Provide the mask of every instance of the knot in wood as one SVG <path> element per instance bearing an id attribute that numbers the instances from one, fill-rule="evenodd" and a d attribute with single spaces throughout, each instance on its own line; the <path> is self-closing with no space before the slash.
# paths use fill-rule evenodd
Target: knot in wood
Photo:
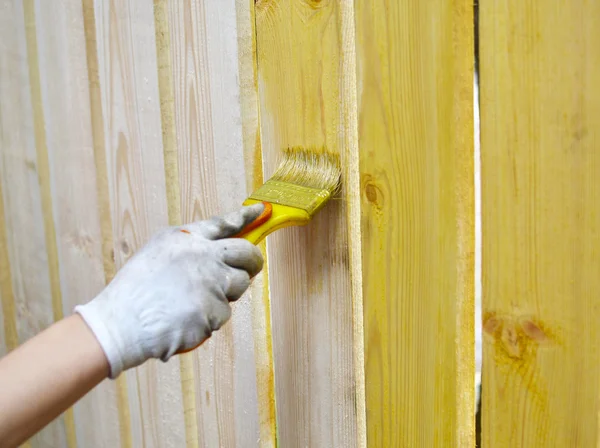
<path id="1" fill-rule="evenodd" d="M 383 204 L 384 195 L 382 189 L 378 186 L 373 177 L 369 175 L 365 175 L 362 182 L 363 186 L 363 190 L 367 200 L 376 207 L 381 208 Z"/>
<path id="2" fill-rule="evenodd" d="M 534 355 L 537 350 L 537 346 L 541 343 L 549 341 L 548 331 L 544 330 L 545 326 L 540 322 L 534 322 L 531 318 L 522 316 L 497 316 L 493 312 L 484 317 L 483 324 L 483 331 L 492 337 L 494 340 L 496 348 L 509 358 L 520 360 Z"/>
<path id="3" fill-rule="evenodd" d="M 121 251 L 124 256 L 127 257 L 131 254 L 131 248 L 127 241 L 124 238 L 122 241 L 121 239 L 120 245 Z"/>
<path id="4" fill-rule="evenodd" d="M 320 9 L 326 7 L 330 2 L 330 0 L 303 0 L 306 5 L 313 9 Z"/>

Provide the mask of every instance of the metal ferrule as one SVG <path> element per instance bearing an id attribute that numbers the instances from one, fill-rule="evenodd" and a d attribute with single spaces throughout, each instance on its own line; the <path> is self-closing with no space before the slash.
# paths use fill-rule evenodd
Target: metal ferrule
<path id="1" fill-rule="evenodd" d="M 285 182 L 269 180 L 259 188 L 253 192 L 249 199 L 269 202 L 274 204 L 278 204 L 305 210 L 308 214 L 312 216 L 324 206 L 330 196 L 330 192 L 326 190 L 315 189 Z"/>

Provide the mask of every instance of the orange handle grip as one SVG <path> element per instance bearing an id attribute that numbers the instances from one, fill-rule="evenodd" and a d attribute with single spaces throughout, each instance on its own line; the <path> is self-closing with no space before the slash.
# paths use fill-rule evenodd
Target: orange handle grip
<path id="1" fill-rule="evenodd" d="M 240 232 L 234 238 L 241 238 L 253 230 L 266 222 L 271 217 L 273 209 L 272 204 L 268 202 L 262 202 L 264 206 L 264 210 L 254 221 L 249 224 Z"/>

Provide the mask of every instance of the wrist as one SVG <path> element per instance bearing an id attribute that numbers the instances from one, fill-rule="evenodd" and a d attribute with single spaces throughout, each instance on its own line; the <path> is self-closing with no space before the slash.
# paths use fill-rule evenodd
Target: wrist
<path id="1" fill-rule="evenodd" d="M 110 364 L 99 342 L 93 332 L 80 315 L 75 314 L 65 319 L 65 323 L 68 323 L 74 329 L 73 334 L 75 334 L 78 341 L 79 346 L 85 347 L 86 361 L 88 368 L 95 372 L 101 372 L 103 378 L 110 376 Z"/>
<path id="2" fill-rule="evenodd" d="M 76 306 L 74 310 L 86 324 L 95 337 L 103 352 L 109 364 L 109 378 L 115 379 L 126 369 L 137 366 L 144 361 L 143 355 L 136 345 L 134 341 L 130 341 L 130 329 L 127 323 L 122 321 L 124 312 L 114 309 L 113 303 L 119 303 L 107 296 L 107 291 L 105 290 L 93 300 L 83 305 Z"/>

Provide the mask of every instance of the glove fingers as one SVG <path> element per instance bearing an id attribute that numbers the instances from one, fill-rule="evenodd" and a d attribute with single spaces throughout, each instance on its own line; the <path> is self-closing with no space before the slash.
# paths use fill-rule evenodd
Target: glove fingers
<path id="1" fill-rule="evenodd" d="M 229 274 L 227 275 L 228 283 L 225 288 L 224 291 L 227 298 L 231 303 L 237 300 L 245 293 L 248 288 L 250 284 L 250 278 L 249 273 L 245 271 L 240 269 L 231 269 Z"/>
<path id="2" fill-rule="evenodd" d="M 227 300 L 212 300 L 209 309 L 207 313 L 208 322 L 211 333 L 220 329 L 229 319 L 231 315 L 231 308 Z M 210 337 L 210 332 L 208 336 Z"/>
<path id="3" fill-rule="evenodd" d="M 250 278 L 255 277 L 262 269 L 264 261 L 261 252 L 257 247 L 246 240 L 242 239 L 226 239 L 215 242 L 218 246 L 222 261 L 230 267 L 243 270 L 247 272 Z"/>
<path id="4" fill-rule="evenodd" d="M 251 206 L 245 207 L 237 211 L 228 214 L 222 217 L 214 217 L 206 221 L 191 224 L 186 228 L 193 233 L 198 232 L 202 234 L 205 238 L 212 240 L 216 240 L 233 237 L 240 232 L 244 228 L 260 216 L 264 209 L 264 204 L 256 204 Z"/>

